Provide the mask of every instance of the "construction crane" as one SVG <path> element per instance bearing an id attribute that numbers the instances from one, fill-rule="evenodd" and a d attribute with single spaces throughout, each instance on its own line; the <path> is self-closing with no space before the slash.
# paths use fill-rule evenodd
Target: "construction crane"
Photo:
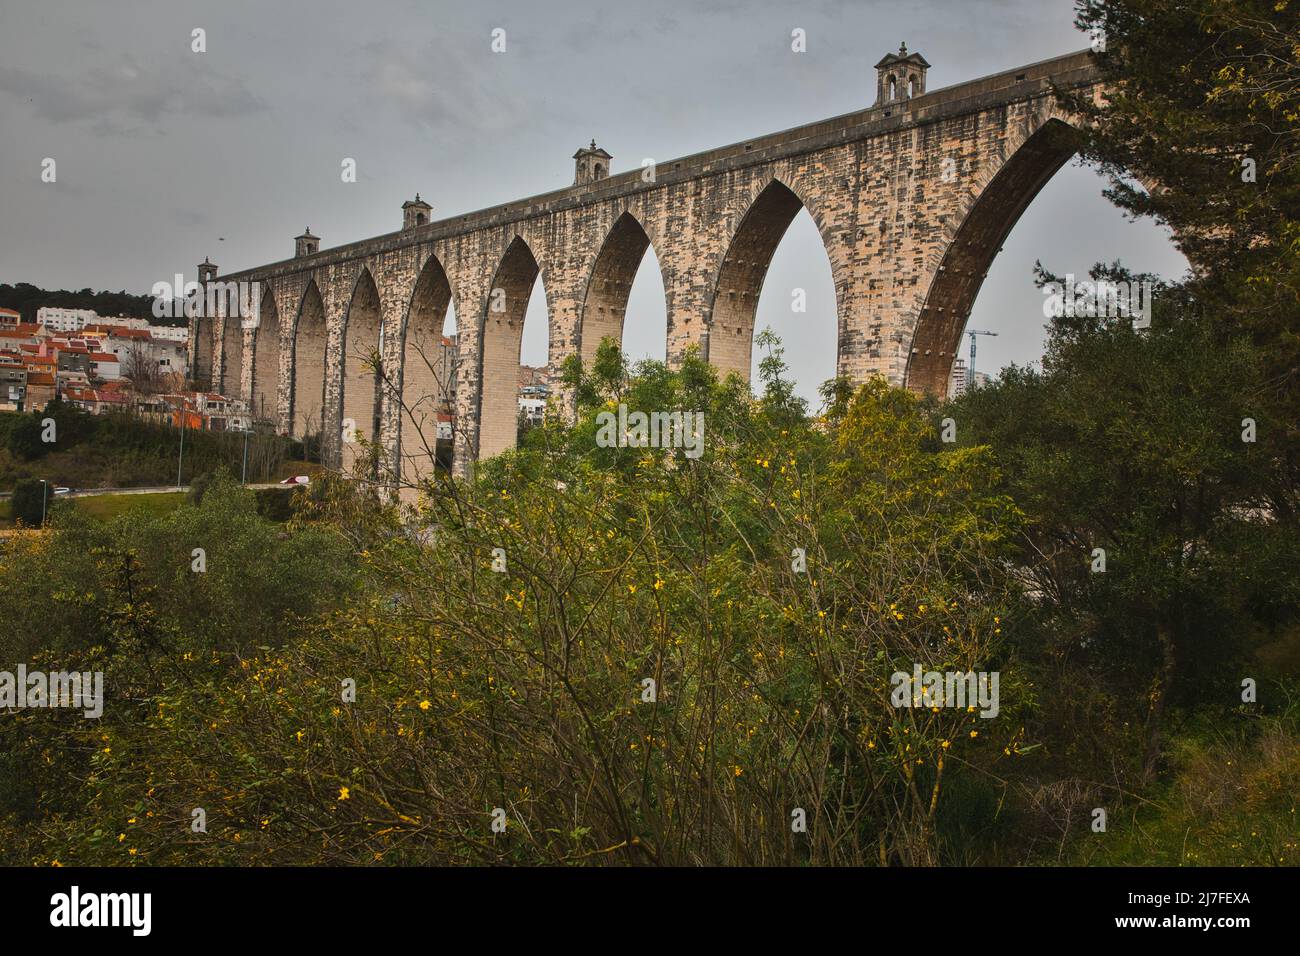
<path id="1" fill-rule="evenodd" d="M 993 336 L 997 337 L 998 333 L 990 331 L 978 330 L 967 330 L 966 333 L 970 338 L 970 360 L 967 372 L 967 380 L 970 386 L 974 386 L 974 362 L 976 355 L 977 336 L 982 335 Z"/>

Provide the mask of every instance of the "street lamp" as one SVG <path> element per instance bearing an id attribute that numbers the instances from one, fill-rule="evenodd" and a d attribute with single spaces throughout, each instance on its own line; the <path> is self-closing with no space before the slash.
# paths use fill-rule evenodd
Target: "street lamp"
<path id="1" fill-rule="evenodd" d="M 184 396 L 182 396 L 180 406 L 180 449 L 178 459 L 178 469 L 176 486 L 179 491 L 182 487 L 182 479 L 183 457 L 184 441 L 186 426 L 186 408 Z"/>

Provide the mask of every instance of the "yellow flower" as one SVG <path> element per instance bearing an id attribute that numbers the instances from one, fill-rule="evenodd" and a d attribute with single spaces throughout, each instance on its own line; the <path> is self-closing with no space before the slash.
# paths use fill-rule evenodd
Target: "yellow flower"
<path id="1" fill-rule="evenodd" d="M 629 585 L 628 588 L 630 594 L 635 594 L 636 590 L 636 585 Z"/>
<path id="2" fill-rule="evenodd" d="M 426 711 L 430 709 L 431 705 L 430 701 L 426 699 L 419 704 L 419 708 Z"/>
<path id="3" fill-rule="evenodd" d="M 133 847 L 128 849 L 129 855 L 133 856 L 137 856 L 137 849 Z"/>
<path id="4" fill-rule="evenodd" d="M 971 730 L 973 731 L 970 731 L 970 736 L 972 739 L 977 737 L 979 732 L 975 730 Z"/>
<path id="5" fill-rule="evenodd" d="M 734 776 L 737 777 L 741 776 L 743 773 L 743 769 L 738 765 L 733 767 Z"/>
<path id="6" fill-rule="evenodd" d="M 344 786 L 340 788 L 338 798 L 339 801 L 343 801 L 350 798 L 350 790 L 348 787 Z"/>

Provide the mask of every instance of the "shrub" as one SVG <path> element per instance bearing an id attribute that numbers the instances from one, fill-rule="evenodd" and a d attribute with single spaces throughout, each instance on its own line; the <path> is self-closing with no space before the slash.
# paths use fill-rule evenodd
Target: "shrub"
<path id="1" fill-rule="evenodd" d="M 41 527 L 48 504 L 48 487 L 45 482 L 35 479 L 23 479 L 16 484 L 10 503 L 12 516 L 15 521 L 29 527 Z"/>
<path id="2" fill-rule="evenodd" d="M 262 517 L 270 521 L 281 522 L 287 521 L 293 516 L 292 497 L 292 488 L 268 488 L 258 489 L 254 491 L 257 513 Z"/>
<path id="3" fill-rule="evenodd" d="M 192 478 L 187 495 L 187 501 L 192 505 L 197 506 L 201 505 L 205 493 L 209 484 L 213 480 L 213 476 L 209 473 L 204 473 Z"/>

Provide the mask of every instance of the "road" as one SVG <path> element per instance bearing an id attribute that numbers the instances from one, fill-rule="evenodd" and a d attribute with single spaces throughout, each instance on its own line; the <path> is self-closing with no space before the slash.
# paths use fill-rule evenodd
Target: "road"
<path id="1" fill-rule="evenodd" d="M 110 494 L 123 495 L 172 493 L 189 491 L 189 486 L 170 486 L 119 488 L 81 489 L 62 495 L 56 496 L 60 499 L 97 496 Z M 291 488 L 296 486 L 273 483 L 249 483 L 245 487 L 256 490 L 280 487 Z M 12 496 L 12 492 L 0 492 L 0 500 L 6 500 Z"/>

